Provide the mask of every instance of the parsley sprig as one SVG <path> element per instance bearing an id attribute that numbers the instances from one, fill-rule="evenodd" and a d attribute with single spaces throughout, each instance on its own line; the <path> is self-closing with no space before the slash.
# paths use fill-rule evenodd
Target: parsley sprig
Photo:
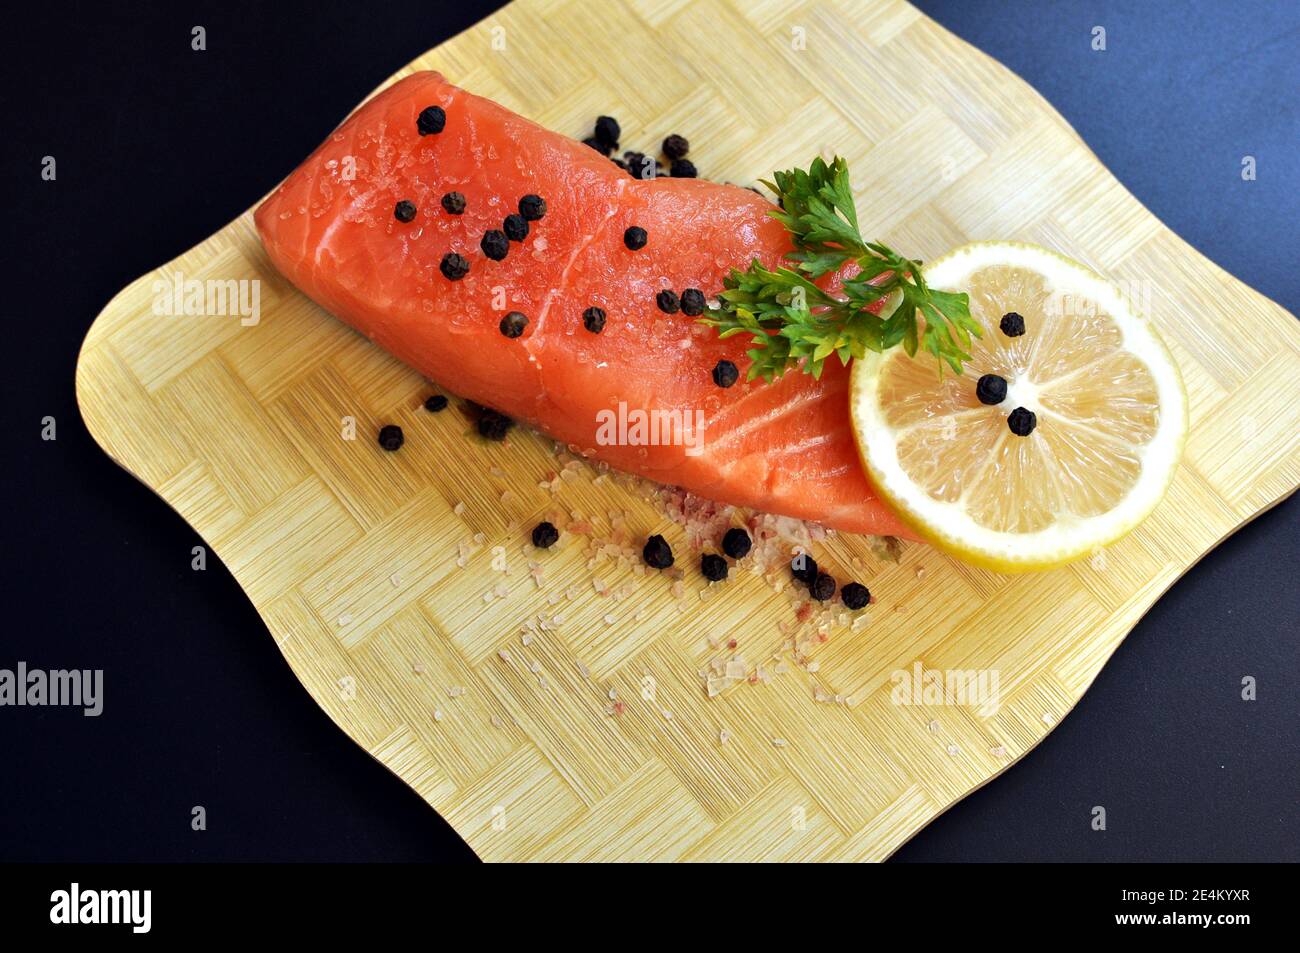
<path id="1" fill-rule="evenodd" d="M 790 232 L 795 248 L 785 256 L 794 267 L 765 268 L 757 259 L 745 270 L 733 269 L 725 280 L 718 307 L 708 309 L 700 321 L 717 329 L 721 338 L 746 333 L 753 335 L 748 378 L 775 379 L 793 364 L 819 378 L 827 358 L 834 354 L 845 364 L 869 350 L 878 352 L 902 344 L 911 356 L 924 349 L 961 375 L 972 335 L 980 336 L 982 330 L 969 313 L 968 295 L 931 289 L 922 276 L 920 262 L 905 258 L 884 244 L 864 240 L 860 233 L 845 160 L 837 157 L 829 164 L 819 157 L 808 168 L 773 173 L 774 182 L 762 182 L 780 198 L 781 208 L 770 212 Z M 861 272 L 844 280 L 838 296 L 823 290 L 814 282 L 854 261 Z M 898 305 L 884 318 L 867 310 L 872 304 L 896 294 Z"/>

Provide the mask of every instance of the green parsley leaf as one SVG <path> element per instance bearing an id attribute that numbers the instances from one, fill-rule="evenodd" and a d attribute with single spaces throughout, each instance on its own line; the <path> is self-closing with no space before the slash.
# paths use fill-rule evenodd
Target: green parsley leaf
<path id="1" fill-rule="evenodd" d="M 775 172 L 772 181 L 763 183 L 777 195 L 781 206 L 769 213 L 786 227 L 795 248 L 784 257 L 794 266 L 770 270 L 755 259 L 746 270 L 732 269 L 715 306 L 697 320 L 716 329 L 722 339 L 743 333 L 751 336 L 749 379 L 774 380 L 795 364 L 819 379 L 826 360 L 834 356 L 844 364 L 870 350 L 878 352 L 901 345 L 911 357 L 921 349 L 935 357 L 941 374 L 945 364 L 961 375 L 972 337 L 981 335 L 980 325 L 970 316 L 968 294 L 929 289 L 921 272 L 921 263 L 904 257 L 882 243 L 866 241 L 860 233 L 846 161 L 838 156 L 829 164 L 819 157 L 807 168 Z M 815 282 L 853 262 L 860 271 L 844 281 L 838 296 L 824 291 Z M 884 318 L 868 309 L 891 296 L 898 303 Z"/>

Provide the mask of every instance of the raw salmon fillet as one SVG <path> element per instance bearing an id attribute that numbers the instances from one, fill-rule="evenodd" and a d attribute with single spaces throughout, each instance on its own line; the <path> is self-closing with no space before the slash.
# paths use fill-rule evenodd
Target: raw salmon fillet
<path id="1" fill-rule="evenodd" d="M 772 384 L 743 381 L 748 362 L 744 337 L 720 341 L 715 331 L 680 313 L 666 314 L 655 303 L 659 290 L 695 288 L 713 296 L 731 267 L 745 267 L 755 258 L 773 267 L 791 247 L 783 226 L 768 215 L 772 203 L 747 189 L 686 178 L 635 179 L 594 150 L 447 83 L 438 72 L 421 72 L 400 80 L 365 103 L 262 204 L 255 215 L 257 229 L 273 264 L 310 298 L 445 389 L 525 422 L 618 468 L 722 502 L 818 522 L 844 531 L 912 535 L 872 492 L 861 469 L 848 417 L 848 370 L 828 360 L 821 380 L 793 371 Z M 631 422 L 635 411 L 673 413 L 688 426 L 677 445 L 628 442 L 610 443 L 609 421 L 621 405 Z M 499 262 L 479 249 L 485 230 L 498 229 L 527 193 L 543 197 L 547 211 Z M 445 126 L 440 133 L 420 135 L 416 118 L 429 105 L 445 110 Z M 715 384 L 711 372 L 721 358 L 735 362 L 743 379 L 728 389 Z M 466 277 L 450 281 L 439 269 L 446 253 L 457 252 L 471 263 Z M 522 337 L 506 338 L 498 326 L 508 311 L 519 311 L 529 320 Z M 600 334 L 586 330 L 582 315 L 591 305 L 605 309 L 608 323 Z M 467 199 L 463 215 L 448 214 L 439 199 L 454 190 Z M 632 225 L 648 232 L 645 248 L 629 251 L 623 233 Z M 413 220 L 403 223 L 393 211 L 403 199 L 417 206 Z"/>

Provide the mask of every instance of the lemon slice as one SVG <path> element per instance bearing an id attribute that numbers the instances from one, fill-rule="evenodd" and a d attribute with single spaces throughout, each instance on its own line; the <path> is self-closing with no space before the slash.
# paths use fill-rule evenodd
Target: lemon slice
<path id="1" fill-rule="evenodd" d="M 1186 397 L 1178 370 L 1164 344 L 1114 287 L 1085 267 L 1045 249 L 1020 243 L 992 242 L 963 245 L 923 268 L 925 279 L 934 289 L 969 292 L 971 313 L 984 329 L 962 376 L 939 375 L 935 357 L 921 351 L 912 359 L 899 347 L 854 361 L 850 407 L 860 453 L 872 483 L 907 523 L 935 545 L 967 561 L 1001 571 L 1047 568 L 1090 554 L 1128 532 L 1151 512 L 1169 486 L 1184 444 L 1187 422 Z M 991 378 L 980 388 L 984 374 L 1005 380 L 1005 398 L 992 404 L 1003 388 Z M 1025 330 L 1016 336 L 1017 315 Z"/>

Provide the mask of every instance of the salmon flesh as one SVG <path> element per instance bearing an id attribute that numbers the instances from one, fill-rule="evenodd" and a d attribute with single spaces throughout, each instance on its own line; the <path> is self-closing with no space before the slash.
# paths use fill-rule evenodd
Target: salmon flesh
<path id="1" fill-rule="evenodd" d="M 848 368 L 828 360 L 820 380 L 794 370 L 773 382 L 745 382 L 747 338 L 719 339 L 715 330 L 678 311 L 669 314 L 656 303 L 660 291 L 693 288 L 715 296 L 730 268 L 746 268 L 754 258 L 773 268 L 792 247 L 785 228 L 768 215 L 774 205 L 751 190 L 692 178 L 634 178 L 597 151 L 446 82 L 438 72 L 419 72 L 390 85 L 358 109 L 255 212 L 256 225 L 270 259 L 292 283 L 330 312 L 445 389 L 530 425 L 611 466 L 715 500 L 861 533 L 911 535 L 874 493 L 861 468 L 849 417 Z M 546 213 L 497 261 L 480 247 L 485 232 L 500 229 L 525 195 L 541 196 Z M 742 379 L 728 388 L 715 383 L 713 371 L 721 360 L 734 362 Z M 418 129 L 420 113 L 435 105 L 446 114 L 440 133 Z M 446 277 L 442 261 L 450 252 L 462 255 L 470 270 L 456 281 Z M 518 337 L 503 334 L 502 318 L 513 311 L 527 319 Z M 606 314 L 603 331 L 589 331 L 582 315 L 593 306 Z M 440 201 L 450 191 L 464 195 L 464 212 L 452 215 Z M 645 247 L 632 251 L 624 236 L 634 226 L 646 231 Z"/>

